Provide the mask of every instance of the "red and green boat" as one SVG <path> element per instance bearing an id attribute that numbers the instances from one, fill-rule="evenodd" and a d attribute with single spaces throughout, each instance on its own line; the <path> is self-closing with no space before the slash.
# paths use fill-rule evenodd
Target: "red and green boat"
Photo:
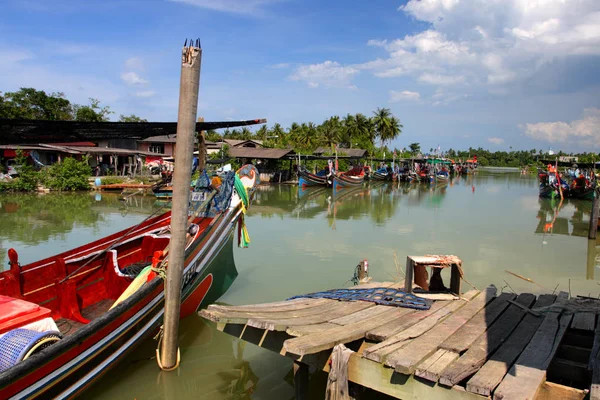
<path id="1" fill-rule="evenodd" d="M 163 279 L 147 266 L 156 265 L 170 242 L 170 211 L 148 219 L 136 226 L 72 250 L 25 265 L 19 265 L 17 250 L 9 249 L 10 269 L 0 273 L 0 398 L 68 398 L 77 396 L 119 361 L 143 339 L 156 332 L 163 320 L 164 290 Z M 233 257 L 234 228 L 236 221 L 241 234 L 245 209 L 259 180 L 257 170 L 252 166 L 245 166 L 228 179 L 223 179 L 219 191 L 205 209 L 190 218 L 183 276 L 181 318 L 192 314 L 204 305 L 215 301 L 228 289 L 237 275 Z"/>

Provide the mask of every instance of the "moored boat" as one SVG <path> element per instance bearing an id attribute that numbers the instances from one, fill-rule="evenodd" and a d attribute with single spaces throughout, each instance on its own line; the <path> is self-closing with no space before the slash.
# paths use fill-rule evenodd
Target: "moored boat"
<path id="1" fill-rule="evenodd" d="M 9 249 L 10 269 L 0 273 L 0 398 L 67 398 L 76 396 L 121 359 L 138 343 L 157 329 L 163 319 L 164 288 L 162 276 L 165 270 L 170 233 L 170 211 L 158 216 L 151 216 L 138 225 L 72 250 L 25 265 L 19 265 L 17 251 Z M 239 232 L 243 232 L 243 213 L 258 182 L 258 174 L 254 166 L 245 166 L 223 178 L 222 182 L 212 181 L 220 189 L 215 192 L 207 175 L 203 174 L 192 195 L 192 215 L 189 220 L 183 275 L 181 318 L 196 311 L 203 305 L 214 301 L 229 288 L 236 275 L 232 247 L 235 222 L 239 222 Z"/>
<path id="2" fill-rule="evenodd" d="M 365 178 L 365 173 L 363 168 L 359 166 L 356 166 L 346 172 L 333 177 L 333 186 L 334 190 L 339 189 L 345 187 L 353 187 L 362 186 Z"/>

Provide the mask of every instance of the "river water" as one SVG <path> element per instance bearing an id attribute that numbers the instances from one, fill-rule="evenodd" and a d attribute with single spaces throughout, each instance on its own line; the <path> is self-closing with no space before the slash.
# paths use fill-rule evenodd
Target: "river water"
<path id="1" fill-rule="evenodd" d="M 443 186 L 382 184 L 344 190 L 334 195 L 330 189 L 315 188 L 301 192 L 295 185 L 259 186 L 247 220 L 251 241 L 249 249 L 235 249 L 238 277 L 220 302 L 230 304 L 244 304 L 282 300 L 293 295 L 349 285 L 355 267 L 360 260 L 368 259 L 371 277 L 378 281 L 402 281 L 406 255 L 453 254 L 462 258 L 466 280 L 479 289 L 492 283 L 505 290 L 539 293 L 564 290 L 576 294 L 598 296 L 600 287 L 597 281 L 600 250 L 586 238 L 592 202 L 538 199 L 536 178 L 513 173 L 495 174 L 481 172 L 474 177 L 458 178 Z M 180 342 L 182 361 L 178 372 L 161 374 L 153 358 L 156 344 L 151 338 L 143 343 L 121 364 L 85 393 L 84 398 L 112 399 L 292 399 L 294 395 L 289 359 L 232 338 L 195 315 L 182 321 Z M 84 194 L 0 195 L 0 261 L 5 267 L 7 248 L 15 247 L 24 263 L 55 254 L 133 225 L 161 207 L 151 196 L 130 197 L 124 203 L 117 195 Z M 315 398 L 324 398 L 325 374 L 316 374 L 310 386 Z M 535 284 L 516 277 L 506 271 L 532 279 Z"/>

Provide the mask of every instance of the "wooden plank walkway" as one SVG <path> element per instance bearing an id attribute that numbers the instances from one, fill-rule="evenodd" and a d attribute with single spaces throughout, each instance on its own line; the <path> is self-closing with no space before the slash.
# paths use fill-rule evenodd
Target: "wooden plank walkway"
<path id="1" fill-rule="evenodd" d="M 600 319 L 595 318 L 600 311 L 600 301 L 569 299 L 566 293 L 544 295 L 500 293 L 492 286 L 482 291 L 472 290 L 458 298 L 438 295 L 429 311 L 379 305 L 363 301 L 348 302 L 322 299 L 299 299 L 266 304 L 239 306 L 212 305 L 199 312 L 201 316 L 217 323 L 220 330 L 292 358 L 297 362 L 327 371 L 332 349 L 340 343 L 354 351 L 348 361 L 348 377 L 349 381 L 397 398 L 483 399 L 549 399 L 556 398 L 583 399 L 591 389 L 591 398 L 600 398 Z M 372 282 L 362 287 L 389 287 L 384 283 Z"/>

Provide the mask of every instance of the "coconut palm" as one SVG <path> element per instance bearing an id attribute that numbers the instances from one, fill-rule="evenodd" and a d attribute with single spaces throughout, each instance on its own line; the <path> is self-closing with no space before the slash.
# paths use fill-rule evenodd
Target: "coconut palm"
<path id="1" fill-rule="evenodd" d="M 334 151 L 334 146 L 338 144 L 340 140 L 341 128 L 341 124 L 340 120 L 338 116 L 334 116 L 324 122 L 320 127 L 320 134 L 322 143 L 330 147 L 332 154 Z"/>

